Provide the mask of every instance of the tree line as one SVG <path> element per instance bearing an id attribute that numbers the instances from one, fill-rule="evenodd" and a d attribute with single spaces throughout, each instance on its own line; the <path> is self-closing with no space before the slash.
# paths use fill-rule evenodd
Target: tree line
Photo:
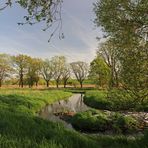
<path id="1" fill-rule="evenodd" d="M 49 87 L 50 80 L 54 80 L 56 83 L 56 87 L 58 88 L 61 81 L 63 82 L 64 88 L 65 88 L 69 79 L 75 77 L 80 84 L 81 87 L 83 87 L 83 83 L 86 78 L 87 78 L 88 74 L 89 67 L 87 63 L 82 61 L 72 62 L 73 63 L 68 63 L 66 57 L 62 56 L 55 56 L 50 59 L 45 59 L 45 60 L 38 58 L 33 58 L 27 55 L 19 54 L 21 55 L 12 56 L 5 54 L 0 54 L 0 87 L 2 86 L 2 82 L 6 79 L 11 78 L 16 78 L 18 81 L 18 85 L 23 88 L 26 83 L 31 87 L 35 84 L 37 86 L 40 79 L 41 77 L 46 82 L 46 86 Z"/>

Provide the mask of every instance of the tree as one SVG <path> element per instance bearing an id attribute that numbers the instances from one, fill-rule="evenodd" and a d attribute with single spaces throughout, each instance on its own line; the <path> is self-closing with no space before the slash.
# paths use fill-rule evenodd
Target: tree
<path id="1" fill-rule="evenodd" d="M 59 84 L 62 77 L 63 72 L 65 68 L 66 62 L 66 58 L 63 56 L 56 56 L 51 59 L 53 67 L 53 71 L 54 73 L 53 77 L 56 82 L 57 89 L 59 86 Z"/>
<path id="2" fill-rule="evenodd" d="M 14 70 L 18 73 L 19 77 L 19 87 L 22 87 L 23 89 L 24 83 L 24 76 L 27 72 L 28 62 L 30 59 L 30 57 L 29 56 L 20 54 L 21 55 L 14 56 L 13 58 Z"/>
<path id="3" fill-rule="evenodd" d="M 42 61 L 41 68 L 40 70 L 41 74 L 46 82 L 46 86 L 49 87 L 49 82 L 53 76 L 54 72 L 53 65 L 52 66 L 52 61 L 51 61 L 48 59 L 44 60 L 46 61 Z"/>
<path id="4" fill-rule="evenodd" d="M 148 95 L 148 61 L 147 52 L 148 54 L 148 49 L 142 49 L 142 47 L 139 51 L 139 48 L 134 47 L 129 50 L 128 50 L 122 55 L 121 60 L 121 77 L 123 88 L 130 92 L 133 97 L 134 97 L 137 102 L 138 99 L 141 103 Z"/>
<path id="5" fill-rule="evenodd" d="M 54 24 L 54 31 L 52 32 L 50 37 L 51 38 L 58 29 L 61 29 L 62 25 L 61 14 L 61 9 L 63 0 L 2 0 L 4 1 L 0 3 L 4 5 L 0 7 L 0 10 L 4 10 L 5 8 L 10 7 L 14 4 L 17 4 L 24 9 L 26 9 L 28 13 L 26 16 L 24 16 L 25 21 L 20 23 L 18 23 L 18 25 L 22 25 L 27 24 L 33 25 L 33 24 L 41 22 L 45 22 L 46 26 L 43 30 L 44 31 L 53 26 Z M 59 32 L 59 37 L 62 38 L 63 38 L 63 33 Z M 49 42 L 50 40 L 49 38 Z"/>
<path id="6" fill-rule="evenodd" d="M 119 0 L 100 0 L 96 2 L 94 6 L 94 10 L 96 15 L 95 23 L 97 26 L 101 26 L 106 34 L 110 37 L 116 47 L 116 52 L 118 56 L 121 66 L 121 76 L 123 89 L 127 90 L 135 99 L 136 100 L 144 100 L 148 95 L 147 88 L 148 76 L 147 78 L 148 64 L 148 47 L 148 37 L 147 39 L 148 33 L 148 24 L 147 26 L 148 21 L 147 12 L 148 4 L 146 0 L 140 0 L 136 1 L 130 0 L 132 1 L 126 0 L 123 1 Z"/>
<path id="7" fill-rule="evenodd" d="M 122 45 L 123 47 L 129 45 L 129 44 L 133 44 L 137 42 L 137 37 L 140 41 L 142 39 L 146 39 L 148 31 L 148 27 L 147 22 L 148 22 L 147 11 L 148 5 L 147 0 L 123 0 L 125 1 L 117 0 L 98 0 L 94 5 L 94 11 L 96 15 L 95 23 L 97 26 L 101 26 L 108 35 L 115 38 L 116 42 L 120 42 L 120 46 L 122 42 Z"/>
<path id="8" fill-rule="evenodd" d="M 28 58 L 28 63 L 27 74 L 26 74 L 29 86 L 30 87 L 32 87 L 34 84 L 35 82 L 37 87 L 39 79 L 39 74 L 41 66 L 41 60 L 37 58 L 30 58 L 29 60 Z"/>
<path id="9" fill-rule="evenodd" d="M 67 82 L 70 77 L 70 65 L 68 64 L 67 63 L 64 67 L 62 75 L 63 82 L 64 84 L 64 88 L 66 88 Z"/>
<path id="10" fill-rule="evenodd" d="M 99 87 L 104 87 L 102 86 L 106 85 L 108 86 L 110 78 L 110 67 L 108 65 L 101 56 L 98 56 L 91 62 L 90 67 L 89 78 L 93 80 L 95 83 L 95 84 L 101 86 Z"/>
<path id="11" fill-rule="evenodd" d="M 88 70 L 89 68 L 87 64 L 87 63 L 80 61 L 76 62 L 74 62 L 70 64 L 73 72 L 77 80 L 80 84 L 81 88 L 83 87 L 83 82 L 86 78 L 88 74 Z"/>
<path id="12" fill-rule="evenodd" d="M 120 62 L 118 57 L 119 57 L 118 53 L 116 51 L 117 49 L 115 48 L 117 48 L 115 44 L 113 43 L 111 39 L 108 39 L 104 44 L 103 42 L 99 48 L 98 47 L 97 55 L 102 57 L 104 61 L 108 66 L 110 69 L 110 88 L 113 87 L 118 87 L 119 85 L 119 76 L 120 66 Z"/>
<path id="13" fill-rule="evenodd" d="M 5 78 L 9 76 L 10 72 L 12 69 L 10 63 L 10 56 L 5 54 L 0 54 L 0 88 L 2 85 L 2 83 Z"/>

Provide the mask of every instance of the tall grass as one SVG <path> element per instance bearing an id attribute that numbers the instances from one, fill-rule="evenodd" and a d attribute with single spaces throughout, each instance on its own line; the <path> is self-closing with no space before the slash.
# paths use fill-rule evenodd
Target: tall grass
<path id="1" fill-rule="evenodd" d="M 95 90 L 93 91 L 87 91 L 85 94 L 84 101 L 87 105 L 97 109 L 101 109 L 115 111 L 126 111 L 124 110 L 131 111 L 143 111 L 148 112 L 148 97 L 143 101 L 145 102 L 140 102 L 140 98 L 139 100 L 135 100 L 130 94 L 123 90 L 113 90 L 109 92 L 105 91 L 101 91 Z"/>
<path id="2" fill-rule="evenodd" d="M 40 111 L 46 104 L 50 104 L 57 101 L 62 99 L 66 99 L 70 97 L 72 94 L 69 92 L 65 92 L 57 90 L 49 90 L 51 91 L 45 90 L 41 90 L 17 89 L 16 90 L 12 89 L 1 89 L 0 92 L 0 108 L 7 108 L 7 109 L 15 112 L 16 111 L 23 112 L 29 114 L 27 113 L 35 114 L 35 113 Z"/>

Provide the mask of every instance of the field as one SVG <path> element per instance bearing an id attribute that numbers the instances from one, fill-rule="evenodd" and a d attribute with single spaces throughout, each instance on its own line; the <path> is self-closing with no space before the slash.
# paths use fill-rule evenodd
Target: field
<path id="1" fill-rule="evenodd" d="M 67 92 L 60 90 L 45 90 L 23 89 L 1 89 L 0 92 L 0 148 L 22 148 L 20 147 L 30 148 L 84 148 L 82 147 L 89 148 L 99 148 L 109 147 L 114 148 L 123 147 L 131 147 L 138 148 L 142 143 L 146 145 L 146 141 L 147 135 L 138 138 L 134 138 L 127 137 L 123 135 L 111 136 L 88 135 L 66 129 L 64 127 L 61 123 L 57 123 L 41 119 L 36 115 L 45 105 L 50 104 L 60 99 L 66 99 L 72 95 L 72 92 Z"/>

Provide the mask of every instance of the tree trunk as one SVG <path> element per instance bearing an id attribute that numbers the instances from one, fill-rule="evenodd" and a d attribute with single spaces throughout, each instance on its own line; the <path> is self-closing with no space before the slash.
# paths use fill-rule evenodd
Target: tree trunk
<path id="1" fill-rule="evenodd" d="M 20 79 L 19 86 L 23 88 L 23 74 L 20 74 Z"/>
<path id="2" fill-rule="evenodd" d="M 66 83 L 64 83 L 64 88 L 66 88 Z"/>
<path id="3" fill-rule="evenodd" d="M 56 80 L 56 87 L 59 88 L 59 83 L 60 79 L 58 77 Z"/>
<path id="4" fill-rule="evenodd" d="M 23 88 L 23 82 L 24 81 L 20 80 L 19 85 L 19 87 Z"/>
<path id="5" fill-rule="evenodd" d="M 46 81 L 46 86 L 49 87 L 49 81 Z"/>
<path id="6" fill-rule="evenodd" d="M 80 87 L 83 88 L 83 82 L 80 82 Z"/>
<path id="7" fill-rule="evenodd" d="M 38 87 L 38 81 L 35 82 L 36 87 Z"/>
<path id="8" fill-rule="evenodd" d="M 65 80 L 64 83 L 64 88 L 66 88 L 67 82 L 67 80 Z"/>
<path id="9" fill-rule="evenodd" d="M 56 87 L 59 88 L 59 82 L 57 80 L 56 85 Z"/>

